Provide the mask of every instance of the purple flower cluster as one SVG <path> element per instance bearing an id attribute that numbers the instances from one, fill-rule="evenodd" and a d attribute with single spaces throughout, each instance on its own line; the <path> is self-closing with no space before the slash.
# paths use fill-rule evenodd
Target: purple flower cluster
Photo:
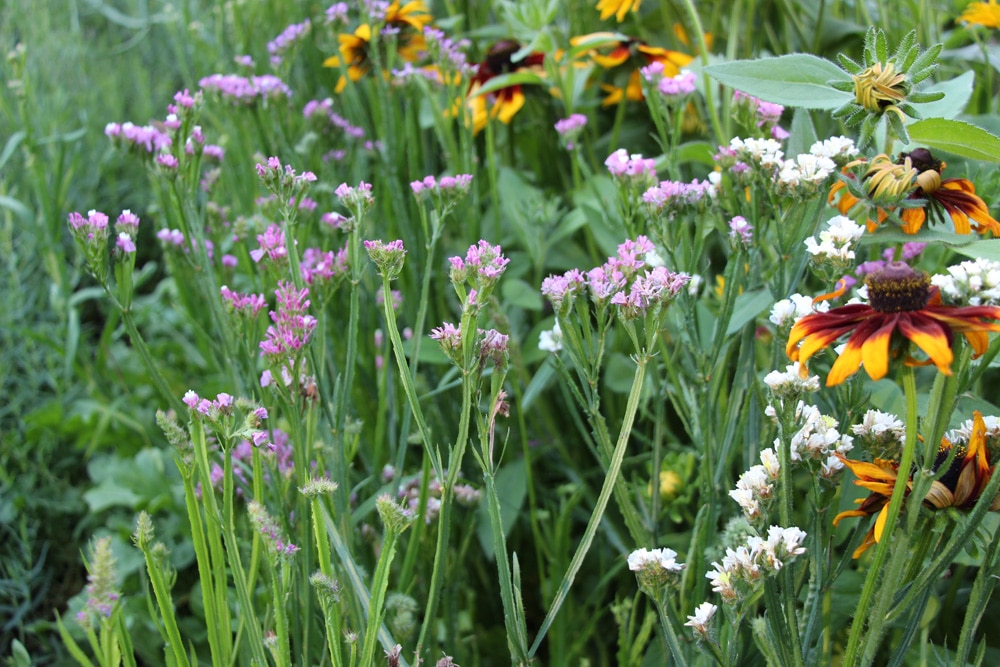
<path id="1" fill-rule="evenodd" d="M 729 235 L 733 242 L 742 247 L 747 248 L 752 244 L 753 236 L 753 228 L 743 216 L 734 216 L 729 223 L 730 230 Z"/>
<path id="2" fill-rule="evenodd" d="M 105 135 L 114 141 L 141 149 L 148 153 L 159 152 L 170 148 L 172 141 L 171 136 L 152 125 L 138 126 L 130 122 L 120 123 L 111 122 L 105 126 Z"/>
<path id="3" fill-rule="evenodd" d="M 500 278 L 510 260 L 503 256 L 499 245 L 493 246 L 483 239 L 476 244 L 470 246 L 464 260 L 459 256 L 450 257 L 449 262 L 451 266 L 451 278 L 454 283 L 471 282 L 475 284 L 481 281 L 494 282 Z"/>
<path id="4" fill-rule="evenodd" d="M 365 138 L 365 132 L 363 128 L 355 126 L 347 120 L 332 110 L 333 101 L 330 97 L 323 100 L 312 100 L 306 104 L 303 110 L 304 117 L 312 121 L 315 119 L 321 119 L 330 125 L 343 131 L 348 137 L 361 140 Z"/>
<path id="5" fill-rule="evenodd" d="M 576 141 L 583 130 L 588 120 L 586 115 L 575 113 L 566 118 L 560 120 L 555 123 L 554 127 L 560 137 L 560 140 L 568 151 L 576 149 Z"/>
<path id="6" fill-rule="evenodd" d="M 611 304 L 619 307 L 622 315 L 628 319 L 640 316 L 660 306 L 669 304 L 690 280 L 690 275 L 672 272 L 662 266 L 658 266 L 637 276 L 631 284 L 627 293 L 623 290 L 615 293 L 611 299 Z"/>
<path id="7" fill-rule="evenodd" d="M 233 474 L 238 484 L 236 490 L 237 494 L 243 495 L 243 488 L 250 488 L 252 481 L 252 458 L 253 452 L 258 446 L 251 440 L 243 439 L 232 449 L 233 469 Z M 280 476 L 287 477 L 293 473 L 294 469 L 293 449 L 290 444 L 288 434 L 281 430 L 276 428 L 272 432 L 272 440 L 268 444 L 268 449 L 273 456 L 273 463 L 274 469 Z M 218 462 L 213 462 L 210 473 L 212 486 L 219 491 L 223 491 L 224 472 L 223 468 Z M 270 478 L 269 472 L 265 468 L 264 475 L 264 480 L 269 482 Z"/>
<path id="8" fill-rule="evenodd" d="M 380 274 L 389 280 L 395 279 L 401 272 L 406 253 L 402 240 L 398 239 L 387 243 L 380 240 L 364 240 L 364 247 Z"/>
<path id="9" fill-rule="evenodd" d="M 198 84 L 203 90 L 216 93 L 223 98 L 239 104 L 251 105 L 259 100 L 287 98 L 291 97 L 291 91 L 286 84 L 277 77 L 272 75 L 265 75 L 248 77 L 232 74 L 221 74 L 217 73 L 201 79 Z"/>
<path id="10" fill-rule="evenodd" d="M 346 246 L 336 251 L 323 251 L 317 248 L 308 248 L 304 251 L 300 267 L 301 274 L 305 284 L 311 286 L 332 281 L 345 275 L 348 268 L 348 258 Z"/>
<path id="11" fill-rule="evenodd" d="M 283 165 L 277 156 L 268 157 L 267 164 L 257 163 L 255 168 L 264 185 L 283 202 L 287 201 L 290 206 L 294 206 L 294 200 L 301 196 L 308 184 L 317 181 L 316 175 L 310 171 L 305 171 L 300 174 L 290 165 Z"/>
<path id="12" fill-rule="evenodd" d="M 266 301 L 263 294 L 244 294 L 232 291 L 228 286 L 223 285 L 220 289 L 221 296 L 226 304 L 227 309 L 249 319 L 256 318 L 260 310 L 266 306 Z"/>
<path id="13" fill-rule="evenodd" d="M 654 160 L 650 158 L 643 158 L 641 154 L 630 154 L 622 147 L 613 153 L 605 160 L 605 165 L 612 176 L 617 179 L 643 179 L 651 174 L 655 178 L 656 169 Z"/>
<path id="14" fill-rule="evenodd" d="M 506 365 L 509 340 L 509 336 L 501 333 L 494 329 L 484 330 L 480 328 L 477 332 L 479 336 L 479 360 L 481 365 L 485 365 L 487 360 L 491 360 L 496 367 L 502 367 Z M 462 334 L 460 328 L 449 322 L 445 322 L 440 326 L 431 330 L 430 338 L 438 341 L 442 349 L 451 360 L 458 365 L 462 365 Z"/>
<path id="15" fill-rule="evenodd" d="M 264 233 L 257 236 L 259 247 L 250 252 L 251 258 L 258 263 L 266 256 L 270 261 L 280 263 L 287 261 L 288 255 L 288 251 L 286 245 L 284 232 L 281 227 L 276 224 L 271 224 Z"/>
<path id="16" fill-rule="evenodd" d="M 439 75 L 437 83 L 443 83 L 447 80 L 466 79 L 475 72 L 477 66 L 469 63 L 465 51 L 471 44 L 470 40 L 463 39 L 455 42 L 442 31 L 431 26 L 425 26 L 424 33 L 429 60 L 437 65 L 444 74 L 444 81 Z"/>
<path id="17" fill-rule="evenodd" d="M 855 273 L 858 277 L 862 277 L 879 270 L 885 268 L 886 264 L 894 260 L 894 248 L 886 248 L 883 252 L 883 259 L 864 262 L 857 266 Z M 900 259 L 903 261 L 908 261 L 916 257 L 922 253 L 927 244 L 922 242 L 905 242 L 903 246 Z"/>
<path id="18" fill-rule="evenodd" d="M 700 209 L 711 199 L 715 197 L 716 187 L 708 181 L 701 181 L 695 179 L 689 183 L 677 181 L 662 181 L 658 184 L 646 190 L 642 195 L 642 199 L 652 213 L 656 214 L 677 212 L 690 208 Z"/>
<path id="19" fill-rule="evenodd" d="M 733 100 L 738 109 L 745 108 L 755 115 L 755 125 L 768 133 L 771 138 L 781 140 L 788 137 L 789 133 L 778 125 L 785 108 L 781 105 L 764 101 L 757 98 L 737 90 L 734 91 Z"/>
<path id="20" fill-rule="evenodd" d="M 107 215 L 95 210 L 89 210 L 86 219 L 78 212 L 69 213 L 68 222 L 75 237 L 90 244 L 97 244 L 103 246 L 108 237 L 108 225 L 109 219 Z"/>
<path id="21" fill-rule="evenodd" d="M 277 300 L 277 310 L 269 312 L 273 325 L 268 327 L 265 339 L 259 345 L 262 355 L 268 358 L 270 363 L 280 362 L 295 354 L 307 344 L 318 321 L 306 312 L 311 302 L 307 299 L 309 292 L 308 287 L 298 291 L 293 284 L 288 282 L 279 282 L 276 292 Z"/>
<path id="22" fill-rule="evenodd" d="M 696 78 L 693 72 L 686 70 L 681 71 L 678 75 L 671 77 L 664 76 L 664 65 L 660 61 L 655 61 L 640 69 L 640 74 L 646 82 L 658 89 L 661 94 L 668 98 L 681 98 L 694 92 Z"/>
<path id="23" fill-rule="evenodd" d="M 418 202 L 429 198 L 437 206 L 442 209 L 449 207 L 469 193 L 473 177 L 471 174 L 460 174 L 453 176 L 443 176 L 438 180 L 431 174 L 420 180 L 411 181 L 410 187 Z"/>
<path id="24" fill-rule="evenodd" d="M 283 61 L 284 54 L 309 33 L 311 28 L 310 20 L 307 18 L 302 23 L 289 25 L 280 34 L 267 44 L 267 49 L 270 56 L 271 65 L 274 67 L 280 66 Z"/>
<path id="25" fill-rule="evenodd" d="M 654 245 L 646 236 L 639 236 L 634 241 L 628 240 L 619 245 L 616 256 L 610 257 L 604 264 L 584 273 L 575 268 L 561 275 L 551 275 L 544 279 L 541 288 L 542 294 L 550 300 L 557 313 L 566 314 L 576 299 L 586 291 L 597 306 L 602 307 L 610 303 L 621 308 L 625 317 L 641 314 L 655 307 L 669 303 L 690 280 L 690 275 L 672 272 L 658 265 L 661 261 L 656 254 Z"/>

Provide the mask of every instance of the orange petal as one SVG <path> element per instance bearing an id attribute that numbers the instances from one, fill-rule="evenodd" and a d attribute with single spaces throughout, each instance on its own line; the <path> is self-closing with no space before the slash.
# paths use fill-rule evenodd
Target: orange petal
<path id="1" fill-rule="evenodd" d="M 948 337 L 943 326 L 935 320 L 925 315 L 921 316 L 911 313 L 901 313 L 897 323 L 900 332 L 925 352 L 937 367 L 940 372 L 946 375 L 951 375 L 950 365 L 953 359 L 953 354 Z"/>
<path id="2" fill-rule="evenodd" d="M 876 381 L 883 378 L 888 373 L 889 357 L 889 346 L 892 334 L 895 329 L 895 319 L 893 318 L 867 338 L 862 345 L 861 349 L 862 355 L 862 362 L 867 373 L 871 379 Z"/>
<path id="3" fill-rule="evenodd" d="M 874 529 L 874 538 L 877 543 L 882 539 L 886 522 L 889 514 L 888 507 L 889 509 L 889 503 L 887 503 L 880 512 L 875 522 Z"/>
<path id="4" fill-rule="evenodd" d="M 861 365 L 863 346 L 865 338 L 859 336 L 856 330 L 847 343 L 844 349 L 831 368 L 826 381 L 826 386 L 835 386 L 858 371 Z"/>

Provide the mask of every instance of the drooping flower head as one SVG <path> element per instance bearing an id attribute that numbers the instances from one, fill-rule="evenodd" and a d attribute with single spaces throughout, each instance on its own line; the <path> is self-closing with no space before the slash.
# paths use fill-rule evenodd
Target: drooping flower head
<path id="1" fill-rule="evenodd" d="M 828 198 L 831 204 L 839 191 L 836 207 L 845 214 L 860 203 L 875 211 L 875 219 L 869 218 L 867 222 L 868 230 L 873 233 L 878 225 L 891 216 L 900 219 L 904 233 L 915 234 L 921 229 L 928 217 L 935 221 L 943 221 L 947 215 L 953 222 L 956 233 L 969 234 L 974 229 L 981 234 L 988 231 L 1000 237 L 1000 223 L 991 216 L 985 203 L 975 192 L 975 185 L 967 179 L 954 178 L 942 179 L 945 163 L 936 159 L 926 148 L 919 148 L 907 153 L 901 153 L 894 163 L 887 155 L 878 155 L 868 163 L 864 160 L 857 160 L 847 165 L 846 172 L 853 166 L 868 165 L 860 179 L 853 175 L 847 175 L 833 185 Z"/>
<path id="2" fill-rule="evenodd" d="M 987 332 L 1000 330 L 1000 325 L 993 321 L 1000 319 L 1000 308 L 989 306 L 947 306 L 941 304 L 937 288 L 931 286 L 929 276 L 913 269 L 903 262 L 892 262 L 865 277 L 870 303 L 855 303 L 803 316 L 792 328 L 786 350 L 790 359 L 801 362 L 804 373 L 808 359 L 846 334 L 850 334 L 847 344 L 831 369 L 826 382 L 827 386 L 834 386 L 855 373 L 863 365 L 871 380 L 879 380 L 887 375 L 890 358 L 903 354 L 907 364 L 934 363 L 940 372 L 950 376 L 955 332 L 963 334 L 977 356 L 985 352 L 989 344 Z M 927 355 L 929 362 L 915 361 L 909 354 L 908 341 L 913 343 Z M 844 285 L 835 292 L 816 299 L 831 298 L 842 295 Z"/>
<path id="3" fill-rule="evenodd" d="M 933 509 L 971 509 L 977 502 L 993 474 L 987 443 L 987 430 L 983 416 L 975 410 L 968 442 L 954 441 L 943 438 L 931 470 L 940 476 L 934 480 L 923 501 L 924 506 Z M 855 484 L 872 491 L 868 497 L 858 500 L 859 508 L 842 512 L 834 518 L 834 526 L 846 518 L 878 515 L 860 546 L 855 551 L 852 557 L 857 558 L 868 548 L 882 539 L 890 499 L 899 473 L 897 460 L 876 459 L 872 463 L 841 458 L 856 476 Z M 1000 495 L 991 501 L 990 511 L 1000 510 Z M 912 490 L 912 476 L 907 482 L 907 493 Z"/>

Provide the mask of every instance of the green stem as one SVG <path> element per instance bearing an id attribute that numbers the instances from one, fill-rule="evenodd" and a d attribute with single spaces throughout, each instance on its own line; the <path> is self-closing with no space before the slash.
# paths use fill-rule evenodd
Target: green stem
<path id="1" fill-rule="evenodd" d="M 643 350 L 636 358 L 637 365 L 627 403 L 618 441 L 614 449 L 602 489 L 583 536 L 558 589 L 549 610 L 529 651 L 529 657 L 534 657 L 555 617 L 564 602 L 594 538 L 619 475 L 635 417 L 638 409 L 646 368 L 651 356 Z"/>
<path id="2" fill-rule="evenodd" d="M 150 582 L 153 589 L 162 622 L 167 636 L 170 649 L 174 659 L 174 664 L 182 667 L 190 665 L 184 646 L 177 623 L 170 588 L 164 578 L 164 572 L 155 562 L 148 545 L 143 545 L 142 549 Z"/>
<path id="3" fill-rule="evenodd" d="M 395 555 L 398 535 L 395 529 L 387 527 L 381 553 L 376 567 L 371 592 L 370 605 L 368 609 L 368 621 L 366 627 L 360 665 L 375 665 L 375 651 L 378 632 L 382 624 L 390 567 Z"/>
<path id="4" fill-rule="evenodd" d="M 677 664 L 681 667 L 687 667 L 687 662 L 674 629 L 669 614 L 669 603 L 658 599 L 654 601 L 656 606 L 660 623 L 660 628 L 665 643 L 669 648 Z"/>
<path id="5" fill-rule="evenodd" d="M 913 367 L 903 366 L 901 373 L 906 405 L 906 427 L 905 444 L 898 469 L 898 473 L 888 507 L 882 510 L 887 513 L 881 534 L 854 614 L 843 664 L 848 665 L 860 664 L 858 654 L 863 639 L 868 638 L 867 645 L 877 645 L 885 619 L 869 619 L 872 603 L 880 583 L 888 584 L 884 587 L 895 591 L 895 582 L 881 582 L 883 572 L 906 491 L 918 441 L 918 411 L 916 385 Z"/>

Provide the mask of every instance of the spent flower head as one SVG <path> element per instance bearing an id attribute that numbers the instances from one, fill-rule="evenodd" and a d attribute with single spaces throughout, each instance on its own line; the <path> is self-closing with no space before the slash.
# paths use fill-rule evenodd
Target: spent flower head
<path id="1" fill-rule="evenodd" d="M 674 550 L 667 548 L 648 549 L 641 548 L 631 552 L 628 557 L 628 564 L 631 571 L 635 572 L 640 588 L 650 594 L 656 596 L 667 587 L 677 584 L 684 569 L 685 565 L 676 561 L 677 554 Z"/>
<path id="2" fill-rule="evenodd" d="M 380 240 L 365 240 L 364 246 L 380 275 L 390 281 L 398 278 L 402 270 L 406 253 L 402 240 L 397 240 L 386 243 Z"/>
<path id="3" fill-rule="evenodd" d="M 87 597 L 84 607 L 77 615 L 77 620 L 83 628 L 90 628 L 97 624 L 108 623 L 120 599 L 120 592 L 117 588 L 117 564 L 111 549 L 111 538 L 106 536 L 94 539 L 91 546 L 91 558 L 86 564 L 88 572 L 88 583 L 85 589 Z"/>

